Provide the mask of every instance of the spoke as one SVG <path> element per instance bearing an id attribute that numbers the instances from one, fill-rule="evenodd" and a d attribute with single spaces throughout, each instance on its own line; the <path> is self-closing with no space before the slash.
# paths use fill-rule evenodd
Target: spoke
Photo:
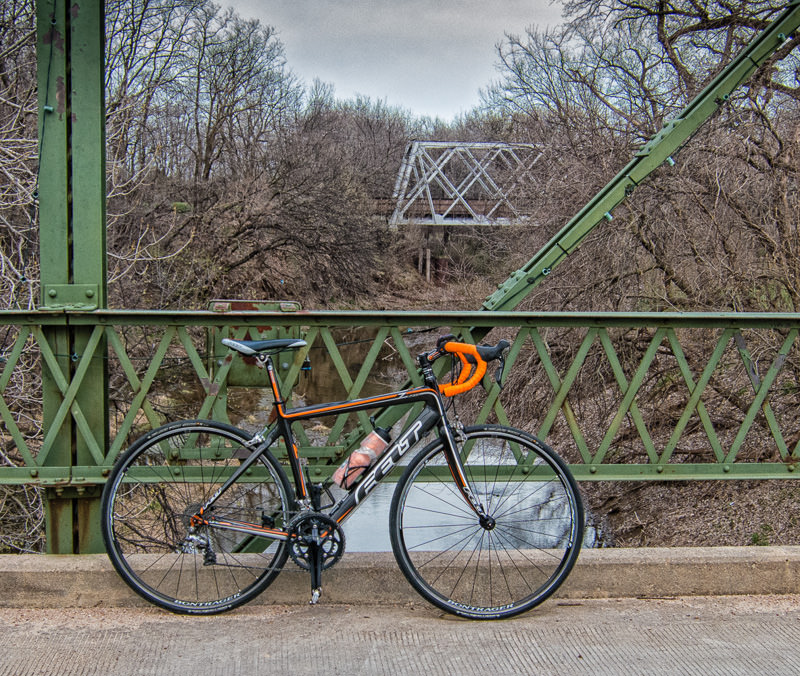
<path id="1" fill-rule="evenodd" d="M 438 523 L 436 524 L 414 525 L 403 526 L 404 531 L 419 529 L 419 530 L 424 529 L 457 528 L 463 528 L 465 527 L 463 523 L 453 523 L 449 524 L 445 523 Z M 478 525 L 476 524 L 469 524 L 467 527 L 470 525 Z"/>
<path id="2" fill-rule="evenodd" d="M 535 592 L 535 589 L 529 584 L 528 579 L 523 570 L 521 570 L 518 564 L 511 555 L 510 551 L 505 547 L 500 547 L 498 550 L 498 562 L 500 559 L 499 553 L 502 549 L 508 559 L 508 560 L 520 579 L 528 589 L 531 594 Z M 548 575 L 537 566 L 533 566 L 545 575 Z M 499 543 L 500 541 L 499 533 L 497 537 Z M 509 586 L 509 594 L 512 595 L 512 593 Z M 498 564 L 502 567 L 502 563 Z"/>
<path id="3" fill-rule="evenodd" d="M 497 561 L 497 565 L 499 569 L 506 587 L 508 594 L 508 598 L 513 601 L 514 599 L 508 577 L 500 559 L 499 547 L 494 548 L 494 554 Z M 494 536 L 496 540 L 498 536 Z"/>
<path id="4" fill-rule="evenodd" d="M 477 549 L 473 548 L 469 555 L 469 557 L 465 563 L 463 568 L 452 588 L 449 595 L 452 597 L 461 580 L 469 567 L 476 550 Z M 464 551 L 466 548 L 466 542 L 464 548 L 460 551 Z M 474 578 L 473 580 L 473 593 L 474 591 Z M 476 569 L 476 575 L 477 573 L 477 567 Z"/>
<path id="5" fill-rule="evenodd" d="M 418 485 L 414 485 L 415 492 L 421 493 L 442 502 L 451 507 L 457 508 L 460 506 L 464 506 L 463 512 L 467 514 L 475 514 L 468 507 L 467 503 L 463 496 L 457 489 L 454 483 L 450 482 L 448 483 L 439 481 L 437 484 L 431 484 L 445 489 L 457 500 L 454 502 L 448 501 L 446 497 L 426 489 Z"/>
<path id="6" fill-rule="evenodd" d="M 476 518 L 474 512 L 467 513 L 465 509 L 464 514 L 455 514 L 432 509 L 433 508 L 422 507 L 414 505 L 407 505 L 405 509 L 421 512 L 457 518 L 464 518 L 474 522 Z"/>
<path id="7" fill-rule="evenodd" d="M 503 526 L 499 526 L 494 530 L 503 534 L 507 541 L 520 543 L 526 546 L 526 548 L 542 552 L 553 556 L 550 551 L 559 548 L 557 543 L 552 546 L 547 547 L 539 545 L 517 534 L 516 529 L 512 530 Z M 550 535 L 545 533 L 540 533 L 536 531 L 529 530 L 525 532 L 541 535 Z M 512 548 L 522 552 L 518 544 Z M 563 535 L 557 539 L 563 541 Z"/>
<path id="8" fill-rule="evenodd" d="M 545 576 L 549 577 L 549 574 L 544 571 L 540 564 L 537 563 L 526 554 L 525 551 L 516 547 L 504 547 L 504 551 L 506 551 L 511 561 L 513 561 L 510 552 L 512 550 L 519 554 L 524 559 L 538 570 Z M 563 555 L 559 557 L 551 553 L 547 550 L 534 547 L 534 549 L 550 556 L 560 562 L 562 562 L 568 550 L 563 550 Z M 497 536 L 500 541 L 502 533 L 498 533 Z"/>
<path id="9" fill-rule="evenodd" d="M 543 502 L 537 503 L 526 509 L 538 509 L 555 501 L 560 501 L 565 498 L 564 492 L 559 490 L 557 494 L 552 494 L 548 499 Z M 518 501 L 512 505 L 508 506 L 505 511 L 495 517 L 495 518 L 500 519 L 527 500 L 532 500 L 533 498 L 541 489 L 539 489 L 531 494 L 523 497 Z M 553 483 L 563 487 L 560 482 L 547 482 L 547 486 Z"/>
<path id="10" fill-rule="evenodd" d="M 413 546 L 409 549 L 419 551 L 429 551 L 427 550 L 420 550 L 420 548 L 427 546 L 435 542 L 438 542 L 444 539 L 459 535 L 465 531 L 469 530 L 470 534 L 465 538 L 457 542 L 448 549 L 451 549 L 464 541 L 469 539 L 479 526 L 465 526 L 455 531 L 450 532 L 417 544 Z"/>

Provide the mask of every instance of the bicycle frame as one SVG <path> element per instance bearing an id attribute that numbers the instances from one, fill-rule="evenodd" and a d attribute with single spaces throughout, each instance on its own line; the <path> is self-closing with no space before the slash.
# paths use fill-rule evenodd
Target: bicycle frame
<path id="1" fill-rule="evenodd" d="M 205 504 L 193 519 L 194 524 L 240 532 L 256 536 L 266 536 L 279 540 L 289 540 L 288 531 L 214 517 L 212 508 L 217 499 L 240 477 L 275 443 L 282 438 L 285 442 L 295 490 L 295 498 L 301 510 L 313 510 L 311 483 L 303 472 L 298 449 L 291 428 L 292 422 L 312 419 L 329 415 L 422 402 L 426 405 L 421 412 L 362 475 L 345 497 L 335 504 L 329 516 L 341 524 L 368 496 L 410 450 L 434 428 L 438 426 L 440 437 L 444 439 L 445 456 L 456 486 L 472 510 L 482 519 L 486 518 L 485 509 L 469 488 L 460 456 L 445 411 L 444 403 L 432 368 L 426 365 L 422 366 L 425 385 L 372 397 L 291 409 L 287 409 L 281 396 L 271 357 L 267 355 L 258 358 L 266 368 L 274 399 L 276 420 L 265 436 L 259 434 L 252 439 L 253 451 Z"/>

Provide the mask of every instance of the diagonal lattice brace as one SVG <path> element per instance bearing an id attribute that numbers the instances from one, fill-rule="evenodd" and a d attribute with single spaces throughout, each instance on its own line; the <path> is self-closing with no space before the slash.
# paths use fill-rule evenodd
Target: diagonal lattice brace
<path id="1" fill-rule="evenodd" d="M 635 400 L 636 396 L 644 381 L 647 372 L 666 334 L 666 329 L 658 328 L 632 379 L 629 383 L 606 330 L 601 330 L 599 336 L 618 384 L 623 394 L 623 399 L 593 459 L 594 464 L 601 463 L 609 449 L 622 423 L 623 418 L 629 414 L 633 420 L 651 463 L 657 462 L 658 455 L 641 413 Z"/>
<path id="2" fill-rule="evenodd" d="M 694 378 L 683 350 L 675 334 L 674 328 L 668 331 L 669 342 L 690 396 L 682 414 L 659 459 L 659 463 L 663 465 L 668 462 L 675 450 L 680 439 L 694 412 L 697 412 L 716 459 L 720 464 L 724 459 L 724 452 L 710 417 L 701 399 L 721 359 L 734 332 L 730 329 L 723 331 L 712 354 L 697 383 L 694 382 Z"/>
<path id="3" fill-rule="evenodd" d="M 760 409 L 763 410 L 771 431 L 778 446 L 782 459 L 787 459 L 788 450 L 776 420 L 769 404 L 766 400 L 772 385 L 782 369 L 786 359 L 798 335 L 798 329 L 792 329 L 788 333 L 778 353 L 769 368 L 763 380 L 759 380 L 743 338 L 738 334 L 737 347 L 747 369 L 750 380 L 756 395 L 748 410 L 737 435 L 725 460 L 730 463 L 735 459 Z"/>
<path id="4" fill-rule="evenodd" d="M 13 415 L 5 401 L 4 394 L 25 347 L 32 335 L 21 330 L 11 352 L 6 358 L 5 364 L 0 379 L 0 416 L 4 424 L 24 461 L 27 466 L 35 466 L 36 462 L 21 432 Z"/>
<path id="5" fill-rule="evenodd" d="M 550 357 L 548 347 L 538 329 L 531 329 L 531 337 L 540 360 L 554 390 L 555 397 L 536 435 L 544 439 L 549 432 L 557 414 L 560 408 L 563 414 L 584 463 L 589 464 L 592 458 L 588 445 L 578 423 L 577 417 L 569 402 L 567 395 L 570 388 L 582 366 L 589 349 L 595 338 L 598 329 L 591 328 L 587 333 L 575 358 L 564 379 L 561 378 Z"/>
<path id="6" fill-rule="evenodd" d="M 67 416 L 71 414 L 85 442 L 94 461 L 98 464 L 102 464 L 105 456 L 104 450 L 98 442 L 76 398 L 104 332 L 100 325 L 94 327 L 83 354 L 79 356 L 76 370 L 69 381 L 62 371 L 57 359 L 40 327 L 33 330 L 43 357 L 49 369 L 51 377 L 62 395 L 62 401 L 52 420 L 51 424 L 44 439 L 38 460 L 40 464 L 44 464 L 48 454 L 53 445 L 53 439 L 59 434 Z"/>

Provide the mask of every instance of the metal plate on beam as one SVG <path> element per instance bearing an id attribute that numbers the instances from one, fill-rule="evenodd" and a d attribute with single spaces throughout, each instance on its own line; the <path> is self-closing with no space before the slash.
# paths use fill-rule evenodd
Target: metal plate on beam
<path id="1" fill-rule="evenodd" d="M 82 311 L 90 311 L 98 308 L 99 284 L 45 284 L 43 296 L 46 304 L 40 308 L 44 310 L 63 309 Z"/>

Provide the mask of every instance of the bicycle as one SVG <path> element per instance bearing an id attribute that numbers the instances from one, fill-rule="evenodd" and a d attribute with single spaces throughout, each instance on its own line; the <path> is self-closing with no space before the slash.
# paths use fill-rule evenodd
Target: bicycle
<path id="1" fill-rule="evenodd" d="M 423 384 L 378 396 L 289 409 L 281 396 L 271 357 L 279 352 L 306 347 L 305 340 L 222 340 L 231 349 L 255 359 L 266 371 L 274 399 L 274 420 L 256 435 L 213 420 L 191 420 L 165 424 L 140 438 L 119 458 L 108 479 L 102 495 L 102 533 L 110 561 L 127 584 L 143 598 L 170 611 L 187 614 L 216 614 L 248 602 L 270 585 L 289 559 L 311 574 L 312 604 L 320 598 L 322 572 L 340 560 L 346 547 L 342 523 L 393 470 L 402 471 L 390 507 L 390 540 L 397 563 L 412 587 L 434 606 L 459 616 L 480 619 L 505 618 L 526 611 L 548 598 L 568 576 L 581 550 L 584 523 L 582 503 L 576 483 L 563 460 L 545 444 L 519 429 L 496 425 L 463 426 L 449 421 L 445 401 L 480 384 L 491 361 L 499 360 L 496 380 L 501 381 L 508 341 L 487 347 L 455 342 L 452 336 L 441 337 L 432 351 L 417 355 Z M 362 469 L 338 500 L 329 486 L 311 482 L 304 471 L 291 423 L 330 415 L 422 403 L 422 411 L 407 423 L 368 469 Z M 457 366 L 449 383 L 439 385 L 432 364 L 447 354 Z M 291 481 L 272 451 L 282 441 L 287 452 Z M 435 429 L 437 435 L 403 467 L 401 460 Z"/>

